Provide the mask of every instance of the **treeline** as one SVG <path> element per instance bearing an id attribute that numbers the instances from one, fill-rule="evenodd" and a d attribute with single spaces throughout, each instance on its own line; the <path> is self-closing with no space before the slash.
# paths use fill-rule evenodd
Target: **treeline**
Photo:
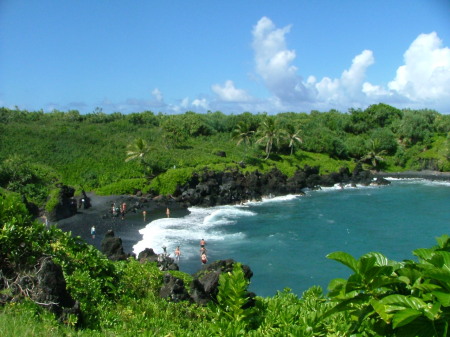
<path id="1" fill-rule="evenodd" d="M 190 111 L 178 115 L 156 114 L 150 111 L 128 114 L 115 113 L 107 114 L 98 109 L 88 114 L 80 114 L 77 110 L 49 112 L 0 108 L 0 186 L 13 191 L 24 191 L 33 198 L 42 198 L 47 192 L 41 186 L 56 181 L 101 193 L 128 192 L 138 189 L 153 189 L 157 192 L 169 192 L 174 188 L 173 181 L 182 182 L 194 171 L 206 167 L 221 170 L 231 167 L 246 171 L 257 170 L 266 171 L 276 167 L 288 176 L 304 165 L 319 166 L 324 173 L 338 170 L 342 165 L 351 168 L 360 162 L 370 169 L 393 171 L 428 169 L 450 172 L 449 147 L 450 115 L 444 115 L 432 110 L 400 110 L 385 104 L 377 104 L 364 109 L 351 109 L 344 113 L 337 111 L 302 113 L 287 112 L 274 115 L 245 113 L 234 115 L 227 115 L 219 111 L 200 114 Z"/>

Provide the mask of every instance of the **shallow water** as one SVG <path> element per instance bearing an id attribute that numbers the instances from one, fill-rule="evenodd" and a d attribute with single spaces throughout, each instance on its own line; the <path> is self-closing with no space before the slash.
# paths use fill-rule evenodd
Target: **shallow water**
<path id="1" fill-rule="evenodd" d="M 349 269 L 338 263 L 327 259 L 326 255 L 335 251 L 344 251 L 358 257 L 371 251 L 377 251 L 394 260 L 413 259 L 412 250 L 436 244 L 435 237 L 450 233 L 450 183 L 411 180 L 393 180 L 391 185 L 382 187 L 332 188 L 308 192 L 303 196 L 287 196 L 239 206 L 224 206 L 209 208 L 190 208 L 191 214 L 183 218 L 166 218 L 153 221 L 140 231 L 142 238 L 133 248 L 136 255 L 148 246 L 160 253 L 164 245 L 172 255 L 177 244 L 181 246 L 182 255 L 179 265 L 182 272 L 193 273 L 201 269 L 199 240 L 203 238 L 207 241 L 208 261 L 231 258 L 250 266 L 254 273 L 250 286 L 251 290 L 262 296 L 271 296 L 287 287 L 299 295 L 313 285 L 320 285 L 325 289 L 332 278 L 350 276 Z"/>

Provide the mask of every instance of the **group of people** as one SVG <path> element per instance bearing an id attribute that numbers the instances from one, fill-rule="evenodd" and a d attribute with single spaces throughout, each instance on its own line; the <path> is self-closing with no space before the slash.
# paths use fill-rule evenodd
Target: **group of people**
<path id="1" fill-rule="evenodd" d="M 120 215 L 122 220 L 124 220 L 126 211 L 127 204 L 124 202 L 118 206 L 117 206 L 115 202 L 111 205 L 111 209 L 113 217 L 117 217 Z"/>
<path id="2" fill-rule="evenodd" d="M 202 264 L 206 264 L 208 260 L 207 258 L 206 249 L 206 241 L 203 239 L 201 239 L 200 242 L 200 254 L 201 262 Z M 181 254 L 180 246 L 177 246 L 174 252 L 175 260 L 175 262 L 179 262 Z"/>
<path id="3" fill-rule="evenodd" d="M 206 246 L 205 248 L 206 242 L 203 238 L 200 241 L 200 255 L 202 264 L 206 264 L 207 263 Z"/>

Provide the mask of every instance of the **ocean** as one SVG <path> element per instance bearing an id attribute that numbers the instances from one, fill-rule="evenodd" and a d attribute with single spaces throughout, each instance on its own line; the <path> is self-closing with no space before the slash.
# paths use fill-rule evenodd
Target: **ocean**
<path id="1" fill-rule="evenodd" d="M 436 182 L 419 179 L 390 179 L 392 184 L 384 186 L 333 187 L 315 191 L 305 191 L 304 195 L 292 195 L 266 199 L 260 202 L 249 202 L 243 205 L 206 208 L 191 207 L 189 215 L 181 218 L 163 218 L 151 222 L 139 231 L 143 238 L 133 246 L 135 255 L 147 248 L 153 248 L 156 253 L 161 253 L 165 246 L 173 258 L 176 246 L 180 246 L 182 255 L 179 263 L 180 271 L 192 274 L 201 269 L 199 240 L 205 239 L 209 262 L 230 258 L 249 266 L 254 273 L 249 289 L 260 296 L 272 296 L 288 287 L 299 296 L 310 287 L 316 285 L 321 286 L 326 294 L 329 282 L 335 278 L 348 278 L 351 270 L 337 262 L 327 259 L 325 255 L 337 251 L 344 251 L 358 258 L 365 253 L 376 251 L 393 260 L 415 259 L 412 251 L 418 248 L 427 248 L 436 244 L 435 238 L 444 234 L 450 234 L 450 182 Z"/>

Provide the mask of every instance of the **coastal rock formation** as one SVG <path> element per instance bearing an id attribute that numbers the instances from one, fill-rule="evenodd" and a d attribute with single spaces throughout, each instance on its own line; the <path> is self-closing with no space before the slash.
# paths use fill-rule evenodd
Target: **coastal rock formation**
<path id="1" fill-rule="evenodd" d="M 66 283 L 61 266 L 57 264 L 50 258 L 46 257 L 41 259 L 37 265 L 33 266 L 29 266 L 25 269 L 10 271 L 7 279 L 2 270 L 0 273 L 0 290 L 8 289 L 0 297 L 0 304 L 19 300 L 20 298 L 27 297 L 36 303 L 48 309 L 59 317 L 60 321 L 65 321 L 69 314 L 81 317 L 80 304 L 73 299 L 67 290 Z"/>
<path id="2" fill-rule="evenodd" d="M 175 277 L 170 274 L 166 273 L 163 278 L 164 285 L 160 290 L 159 294 L 161 298 L 165 298 L 173 302 L 187 301 L 191 301 L 191 298 L 185 287 L 184 281 L 182 279 Z"/>
<path id="3" fill-rule="evenodd" d="M 111 260 L 116 261 L 121 260 L 125 260 L 131 255 L 123 253 L 124 251 L 121 238 L 115 237 L 114 230 L 108 230 L 101 244 L 101 251 Z"/>
<path id="4" fill-rule="evenodd" d="M 266 174 L 256 171 L 244 174 L 236 169 L 220 172 L 209 170 L 205 170 L 199 173 L 195 173 L 189 181 L 183 186 L 178 186 L 176 191 L 173 195 L 176 201 L 187 206 L 199 206 L 208 207 L 218 205 L 235 204 L 251 200 L 259 201 L 266 196 L 279 196 L 289 194 L 301 194 L 304 188 L 316 189 L 322 186 L 333 186 L 337 184 L 348 185 L 354 185 L 358 184 L 369 185 L 374 182 L 374 175 L 369 171 L 363 170 L 360 163 L 351 173 L 348 168 L 342 168 L 338 171 L 325 175 L 320 175 L 318 167 L 306 166 L 302 169 L 297 170 L 293 176 L 289 178 L 279 170 L 275 168 Z M 389 184 L 387 180 L 380 180 L 379 184 Z"/>
<path id="5" fill-rule="evenodd" d="M 56 221 L 70 217 L 77 213 L 77 204 L 75 199 L 73 198 L 74 196 L 75 189 L 66 185 L 62 185 L 59 192 L 58 197 L 58 202 L 52 211 L 48 213 L 47 218 L 51 221 Z"/>
<path id="6" fill-rule="evenodd" d="M 195 279 L 191 282 L 190 289 L 191 299 L 198 304 L 205 305 L 211 300 L 215 300 L 218 293 L 219 278 L 221 273 L 232 272 L 235 261 L 231 259 L 219 260 L 212 263 L 193 275 Z M 253 275 L 253 273 L 249 267 L 243 264 L 242 267 L 245 277 L 248 281 Z M 255 294 L 249 293 L 250 298 L 254 297 Z"/>
<path id="7" fill-rule="evenodd" d="M 153 250 L 152 248 L 147 248 L 138 255 L 138 259 L 140 263 L 151 262 L 156 262 L 159 269 L 163 271 L 172 270 L 179 270 L 178 266 L 175 262 L 173 258 L 172 258 L 166 254 L 156 254 Z"/>

